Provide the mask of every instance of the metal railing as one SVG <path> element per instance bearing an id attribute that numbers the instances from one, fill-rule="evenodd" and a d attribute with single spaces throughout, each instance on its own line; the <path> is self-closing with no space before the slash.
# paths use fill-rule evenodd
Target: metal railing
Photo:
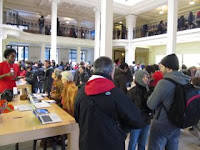
<path id="1" fill-rule="evenodd" d="M 157 35 L 163 34 L 167 32 L 167 19 L 164 19 L 163 22 L 163 31 L 158 30 L 158 26 L 160 22 L 153 22 L 139 26 L 133 29 L 133 39 L 145 37 Z M 194 11 L 193 13 L 194 17 L 192 23 L 192 24 L 188 22 L 188 19 L 189 13 L 181 14 L 178 16 L 177 25 L 177 31 L 181 31 L 196 28 L 200 28 L 200 15 L 198 18 L 197 15 L 198 11 Z M 180 25 L 179 23 L 179 19 L 182 15 L 184 18 L 184 24 Z"/>
<path id="2" fill-rule="evenodd" d="M 3 22 L 4 24 L 8 24 L 16 26 L 23 30 L 23 31 L 31 33 L 40 34 L 40 29 L 39 22 L 35 20 L 32 20 L 21 17 L 17 11 L 11 9 L 5 8 L 4 7 L 3 14 L 4 12 L 3 18 Z M 66 24 L 62 24 L 58 27 L 57 31 L 57 35 L 60 36 L 77 38 L 94 40 L 95 37 L 93 33 L 93 30 L 86 28 L 79 27 L 67 25 Z M 51 23 L 45 21 L 44 25 L 41 30 L 42 31 L 41 34 L 50 35 L 51 35 Z"/>

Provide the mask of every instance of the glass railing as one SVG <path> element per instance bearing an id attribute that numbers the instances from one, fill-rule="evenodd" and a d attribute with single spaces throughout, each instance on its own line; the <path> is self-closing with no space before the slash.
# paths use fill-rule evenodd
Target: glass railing
<path id="1" fill-rule="evenodd" d="M 9 24 L 15 26 L 16 26 L 26 32 L 32 33 L 39 34 L 51 35 L 51 23 L 49 22 L 45 22 L 43 27 L 40 29 L 39 22 L 35 20 L 31 20 L 21 17 L 17 11 L 11 9 L 5 8 L 4 7 L 3 23 L 5 24 Z M 94 30 L 93 30 L 86 28 L 79 28 L 77 27 L 64 24 L 61 24 L 57 29 L 57 34 L 58 36 L 69 37 L 77 38 L 94 40 Z"/>
<path id="2" fill-rule="evenodd" d="M 160 22 L 154 22 L 147 24 L 142 25 L 144 26 L 139 26 L 133 29 L 133 39 L 145 37 L 153 36 L 162 34 L 167 33 L 167 21 L 166 19 L 161 21 L 163 21 L 163 23 L 161 25 Z M 200 11 L 198 12 L 193 12 L 193 16 L 190 16 L 189 18 L 189 13 L 187 14 L 182 14 L 178 16 L 177 25 L 177 31 L 190 30 L 188 29 L 200 28 Z"/>

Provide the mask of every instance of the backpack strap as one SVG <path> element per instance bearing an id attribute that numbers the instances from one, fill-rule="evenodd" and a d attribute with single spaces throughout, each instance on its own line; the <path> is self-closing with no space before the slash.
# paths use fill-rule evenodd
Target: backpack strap
<path id="1" fill-rule="evenodd" d="M 106 115 L 111 119 L 112 119 L 111 116 L 110 116 L 103 111 L 100 107 L 101 106 L 98 106 L 96 102 L 95 103 L 96 97 L 94 96 L 88 96 L 93 102 L 94 106 L 95 104 L 99 110 Z M 115 102 L 114 102 L 112 93 L 110 92 L 112 91 L 107 91 L 109 92 L 101 93 L 103 94 L 111 99 L 111 100 L 113 104 L 114 109 L 116 110 Z M 116 120 L 113 120 L 117 122 L 118 122 L 118 118 L 116 113 L 114 113 L 114 116 Z"/>
<path id="2" fill-rule="evenodd" d="M 160 116 L 160 115 L 162 108 L 164 109 L 166 113 L 168 112 L 167 109 L 163 103 L 161 103 L 160 106 L 158 114 L 156 118 L 158 121 L 158 119 Z M 162 79 L 169 81 L 175 85 L 175 87 L 178 83 L 172 79 L 167 77 L 166 77 Z"/>
<path id="3" fill-rule="evenodd" d="M 178 83 L 172 79 L 167 77 L 166 77 L 162 79 L 169 81 L 174 84 L 177 85 Z"/>

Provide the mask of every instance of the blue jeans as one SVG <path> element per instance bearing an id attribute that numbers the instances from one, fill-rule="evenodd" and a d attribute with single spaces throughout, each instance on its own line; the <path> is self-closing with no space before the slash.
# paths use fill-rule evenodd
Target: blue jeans
<path id="1" fill-rule="evenodd" d="M 165 150 L 178 150 L 179 139 L 180 135 L 180 129 L 176 128 L 178 129 L 172 129 L 174 130 L 167 128 L 168 127 L 162 129 L 155 127 L 153 127 L 153 124 L 150 131 L 150 133 L 148 146 L 148 150 L 163 150 L 165 147 Z"/>
<path id="2" fill-rule="evenodd" d="M 135 129 L 131 130 L 130 135 L 130 139 L 129 143 L 128 150 L 135 150 L 138 143 L 138 150 L 145 150 L 145 146 L 147 141 L 148 133 L 149 133 L 150 125 L 146 125 L 148 126 L 143 127 L 145 128 L 134 130 Z"/>

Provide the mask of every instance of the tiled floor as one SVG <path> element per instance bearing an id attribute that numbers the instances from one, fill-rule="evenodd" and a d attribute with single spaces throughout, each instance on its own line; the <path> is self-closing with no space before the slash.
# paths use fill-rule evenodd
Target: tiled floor
<path id="1" fill-rule="evenodd" d="M 180 139 L 179 150 L 200 150 L 200 141 L 186 129 L 187 130 L 182 131 L 182 134 Z M 33 142 L 31 141 L 28 142 L 20 143 L 20 150 L 32 150 L 32 146 Z M 8 146 L 4 146 L 0 147 L 0 150 L 14 150 L 14 145 L 6 145 Z M 128 142 L 129 142 L 129 138 L 127 138 L 126 143 L 126 150 L 127 150 Z M 37 145 L 37 150 L 41 150 L 43 149 L 39 147 L 39 141 Z M 58 145 L 57 149 L 59 150 L 61 149 Z M 50 150 L 53 148 L 48 148 L 48 150 Z"/>

